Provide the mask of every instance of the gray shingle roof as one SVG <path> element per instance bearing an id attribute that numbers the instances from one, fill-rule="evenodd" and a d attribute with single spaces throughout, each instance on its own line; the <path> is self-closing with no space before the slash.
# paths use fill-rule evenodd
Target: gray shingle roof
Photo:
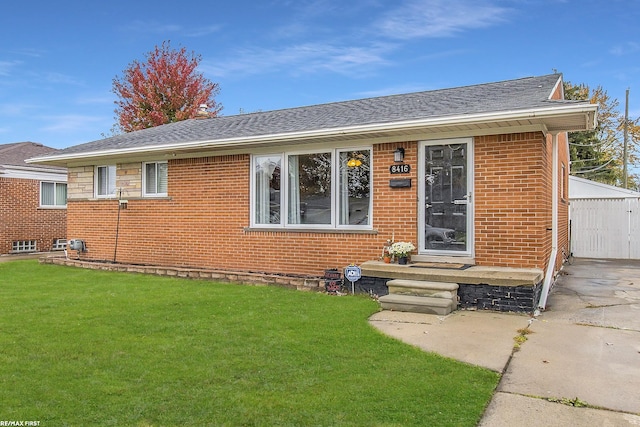
<path id="1" fill-rule="evenodd" d="M 331 103 L 287 109 L 205 119 L 192 119 L 120 135 L 63 149 L 55 154 L 59 155 L 76 154 L 107 150 L 150 147 L 191 142 L 222 140 L 232 138 L 241 138 L 311 131 L 319 131 L 347 127 L 400 122 L 421 119 L 547 108 L 554 104 L 565 104 L 573 101 L 548 100 L 560 77 L 559 73 L 543 76 L 454 88 Z"/>
<path id="2" fill-rule="evenodd" d="M 53 148 L 45 146 L 39 143 L 29 142 L 16 142 L 18 143 L 0 144 L 0 166 L 10 166 L 31 167 L 29 168 L 38 167 L 50 169 L 53 167 L 47 166 L 43 166 L 31 164 L 27 164 L 25 160 L 33 157 L 54 154 L 58 151 Z"/>

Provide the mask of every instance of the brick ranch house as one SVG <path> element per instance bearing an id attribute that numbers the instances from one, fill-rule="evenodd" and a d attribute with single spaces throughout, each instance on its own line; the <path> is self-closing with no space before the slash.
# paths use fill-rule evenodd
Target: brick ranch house
<path id="1" fill-rule="evenodd" d="M 25 160 L 35 156 L 51 155 L 57 150 L 32 142 L 20 142 L 0 145 L 0 255 L 63 250 L 66 242 L 66 193 L 67 171 L 64 167 L 31 164 L 26 163 Z"/>
<path id="2" fill-rule="evenodd" d="M 79 145 L 31 160 L 36 164 L 68 167 L 68 237 L 85 240 L 88 252 L 79 252 L 78 258 L 144 264 L 321 277 L 326 269 L 341 268 L 353 263 L 363 267 L 359 288 L 385 294 L 387 280 L 403 278 L 452 282 L 460 284 L 460 305 L 504 310 L 533 309 L 568 253 L 568 146 L 566 132 L 594 128 L 597 106 L 563 99 L 562 75 L 556 74 L 486 84 L 223 117 L 186 120 Z M 386 240 L 413 242 L 417 246 L 409 266 L 379 262 Z M 523 302 L 512 300 L 522 284 L 527 286 Z"/>

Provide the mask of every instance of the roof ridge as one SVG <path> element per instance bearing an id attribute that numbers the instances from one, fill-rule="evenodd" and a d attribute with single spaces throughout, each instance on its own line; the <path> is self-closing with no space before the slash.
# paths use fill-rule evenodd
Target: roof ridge
<path id="1" fill-rule="evenodd" d="M 562 73 L 554 73 L 541 76 L 530 76 L 513 79 L 507 79 L 495 82 L 488 82 L 449 87 L 419 91 L 395 93 L 386 95 L 381 95 L 377 96 L 336 101 L 283 108 L 280 109 L 234 114 L 227 116 L 216 116 L 211 119 L 230 117 L 244 117 L 252 115 L 261 115 L 269 113 L 276 113 L 289 111 L 309 109 L 311 108 L 328 106 L 366 101 L 381 100 L 412 95 L 428 93 L 434 93 L 446 91 L 454 91 L 462 89 L 486 86 L 493 86 L 526 80 L 539 80 L 555 76 L 560 77 Z M 189 121 L 197 119 L 189 119 Z"/>

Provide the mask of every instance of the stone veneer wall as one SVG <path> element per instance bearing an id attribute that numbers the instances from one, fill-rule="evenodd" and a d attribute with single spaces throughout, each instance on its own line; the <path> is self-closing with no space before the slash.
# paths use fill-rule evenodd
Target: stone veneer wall
<path id="1" fill-rule="evenodd" d="M 238 271 L 230 271 L 196 268 L 161 266 L 126 264 L 101 261 L 85 261 L 76 259 L 60 257 L 44 257 L 39 259 L 39 263 L 60 265 L 97 270 L 113 271 L 195 279 L 222 281 L 241 284 L 258 285 L 276 285 L 299 290 L 316 291 L 325 291 L 324 278 L 320 277 L 284 275 Z"/>
<path id="2" fill-rule="evenodd" d="M 459 284 L 458 295 L 459 300 L 458 309 L 473 309 L 506 312 L 518 312 L 531 313 L 536 309 L 542 289 L 542 282 L 532 286 L 503 286 L 480 284 Z M 376 277 L 362 277 L 355 285 L 356 292 L 381 296 L 389 294 L 386 282 L 392 279 Z M 350 282 L 345 283 L 350 289 Z"/>
<path id="3" fill-rule="evenodd" d="M 236 271 L 231 271 L 191 268 L 125 264 L 104 262 L 87 261 L 58 257 L 39 258 L 41 263 L 63 265 L 98 270 L 103 270 L 195 279 L 223 281 L 253 285 L 276 285 L 301 290 L 323 292 L 327 290 L 325 286 L 327 281 L 325 277 L 281 275 Z M 535 310 L 542 288 L 542 282 L 534 286 L 506 286 L 459 284 L 458 294 L 459 300 L 458 308 L 486 310 L 505 312 L 524 312 L 531 313 Z M 392 279 L 365 276 L 354 283 L 354 291 L 359 294 L 367 294 L 373 297 L 377 297 L 389 294 L 386 282 Z M 351 282 L 340 278 L 343 285 L 340 290 L 346 293 L 351 293 Z"/>
<path id="4" fill-rule="evenodd" d="M 459 308 L 468 309 L 491 310 L 505 312 L 523 312 L 532 313 L 536 308 L 541 294 L 542 286 L 542 282 L 534 286 L 503 286 L 481 285 L 469 285 L 461 284 L 458 290 L 459 302 Z"/>

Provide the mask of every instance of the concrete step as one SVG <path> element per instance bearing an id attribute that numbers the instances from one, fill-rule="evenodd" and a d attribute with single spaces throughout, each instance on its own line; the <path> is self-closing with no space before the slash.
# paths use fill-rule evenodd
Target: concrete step
<path id="1" fill-rule="evenodd" d="M 445 315 L 449 314 L 455 309 L 456 305 L 451 299 L 409 295 L 390 294 L 378 298 L 382 308 L 386 310 L 390 310 L 430 314 Z"/>
<path id="2" fill-rule="evenodd" d="M 399 279 L 395 279 L 387 282 L 386 284 L 389 290 L 389 294 L 422 296 L 425 297 L 449 299 L 457 305 L 457 294 L 458 284 L 454 283 Z"/>

